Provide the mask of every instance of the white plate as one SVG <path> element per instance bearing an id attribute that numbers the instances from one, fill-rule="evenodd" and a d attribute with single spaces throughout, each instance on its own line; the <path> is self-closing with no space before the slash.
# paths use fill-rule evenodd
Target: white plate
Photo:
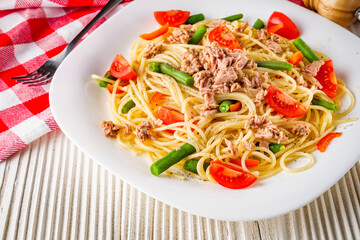
<path id="1" fill-rule="evenodd" d="M 256 220 L 268 218 L 283 214 L 301 207 L 319 196 L 343 176 L 360 158 L 360 149 L 357 144 L 360 131 L 359 121 L 339 128 L 343 133 L 342 137 L 333 142 L 325 153 L 315 152 L 316 164 L 305 172 L 294 174 L 283 172 L 266 180 L 257 183 L 249 188 L 241 190 L 231 190 L 209 182 L 183 181 L 165 176 L 155 177 L 149 172 L 149 163 L 145 156 L 134 156 L 125 149 L 120 148 L 114 141 L 104 137 L 100 124 L 104 119 L 109 120 L 108 103 L 108 95 L 89 77 L 93 73 L 102 74 L 109 67 L 116 53 L 122 53 L 129 59 L 129 47 L 139 34 L 152 31 L 158 27 L 152 13 L 157 10 L 179 9 L 188 10 L 192 13 L 204 13 L 207 18 L 219 18 L 241 12 L 248 23 L 254 23 L 258 17 L 266 21 L 273 11 L 280 11 L 291 17 L 299 28 L 302 37 L 312 48 L 325 53 L 333 60 L 337 76 L 344 79 L 358 100 L 360 93 L 360 66 L 360 42 L 358 38 L 345 29 L 310 11 L 286 1 L 229 1 L 225 2 L 217 0 L 198 1 L 188 0 L 176 1 L 157 0 L 153 1 L 137 0 L 130 4 L 102 25 L 79 45 L 65 60 L 57 71 L 51 84 L 50 95 L 50 105 L 55 118 L 63 132 L 80 148 L 93 159 L 120 178 L 147 194 L 179 209 L 198 215 L 215 219 L 228 220 Z M 349 116 L 360 117 L 359 103 Z"/>

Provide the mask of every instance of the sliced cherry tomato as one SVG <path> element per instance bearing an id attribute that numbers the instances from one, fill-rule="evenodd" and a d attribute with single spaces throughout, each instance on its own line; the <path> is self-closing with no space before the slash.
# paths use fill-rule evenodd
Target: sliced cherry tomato
<path id="1" fill-rule="evenodd" d="M 337 81 L 335 73 L 333 68 L 333 64 L 332 60 L 327 60 L 321 67 L 315 78 L 319 81 L 323 88 L 321 89 L 324 93 L 330 97 L 335 97 L 337 92 Z"/>
<path id="2" fill-rule="evenodd" d="M 239 43 L 236 39 L 235 37 L 229 29 L 224 25 L 220 25 L 212 30 L 209 34 L 209 41 L 211 42 L 215 41 L 219 43 L 220 47 L 227 48 L 231 50 L 236 49 L 241 49 L 241 47 Z"/>
<path id="3" fill-rule="evenodd" d="M 211 161 L 209 169 L 210 173 L 215 180 L 217 182 L 221 185 L 228 188 L 235 189 L 239 189 L 247 187 L 253 184 L 257 179 L 254 175 L 239 168 L 234 167 L 219 161 Z"/>
<path id="4" fill-rule="evenodd" d="M 167 22 L 165 25 L 154 31 L 150 33 L 140 35 L 141 38 L 147 40 L 151 40 L 156 38 L 162 35 L 163 35 L 168 32 L 169 26 L 169 25 Z"/>
<path id="5" fill-rule="evenodd" d="M 106 86 L 110 94 L 112 94 L 114 87 L 112 84 L 107 84 Z M 128 81 L 120 81 L 119 86 L 123 86 L 121 87 L 129 85 L 131 83 Z M 118 88 L 116 91 L 116 95 L 117 94 L 123 93 L 123 90 L 122 90 Z"/>
<path id="6" fill-rule="evenodd" d="M 339 137 L 343 134 L 340 132 L 337 133 L 330 133 L 325 136 L 319 141 L 317 145 L 317 149 L 322 152 L 326 152 L 325 151 L 329 144 L 334 138 Z"/>
<path id="7" fill-rule="evenodd" d="M 167 125 L 179 122 L 184 122 L 184 114 L 181 113 L 175 110 L 165 107 L 161 106 L 158 111 L 157 116 L 159 119 L 163 121 L 163 124 Z"/>
<path id="8" fill-rule="evenodd" d="M 159 92 L 156 92 L 152 97 L 149 102 L 150 104 L 155 105 L 160 103 L 161 99 L 165 96 L 166 96 L 166 95 Z"/>
<path id="9" fill-rule="evenodd" d="M 242 106 L 242 103 L 239 101 L 234 104 L 232 104 L 228 107 L 230 108 L 230 112 L 234 112 L 240 110 Z"/>
<path id="10" fill-rule="evenodd" d="M 292 20 L 284 14 L 280 12 L 275 11 L 270 17 L 268 21 L 268 29 L 269 29 L 276 25 L 283 25 L 283 27 L 282 28 L 277 30 L 276 33 L 278 35 L 288 39 L 294 39 L 300 36 L 299 30 Z"/>
<path id="11" fill-rule="evenodd" d="M 269 35 L 275 33 L 280 29 L 283 28 L 283 25 L 281 24 L 277 25 L 274 25 L 268 28 L 267 31 L 267 32 Z"/>
<path id="12" fill-rule="evenodd" d="M 301 51 L 298 51 L 296 52 L 292 55 L 290 59 L 288 59 L 288 62 L 295 66 L 299 64 L 301 62 L 303 55 Z"/>
<path id="13" fill-rule="evenodd" d="M 164 25 L 167 23 L 172 27 L 177 27 L 179 26 L 187 21 L 190 15 L 190 12 L 188 11 L 176 10 L 171 10 L 169 11 L 158 11 L 154 12 L 154 15 L 156 20 L 159 24 L 163 26 Z"/>
<path id="14" fill-rule="evenodd" d="M 248 167 L 254 167 L 259 165 L 260 161 L 253 159 L 245 159 L 245 166 Z M 239 159 L 231 159 L 230 162 L 237 165 L 241 167 L 242 166 L 241 164 L 241 160 Z"/>
<path id="15" fill-rule="evenodd" d="M 117 54 L 112 64 L 111 65 L 110 71 L 111 75 L 119 79 L 124 80 L 129 80 L 133 79 L 137 77 L 137 75 L 126 60 L 121 54 Z"/>
<path id="16" fill-rule="evenodd" d="M 268 92 L 266 96 L 269 106 L 277 112 L 287 117 L 293 117 L 291 118 L 299 117 L 307 113 L 307 109 L 293 98 L 276 86 L 275 85 L 271 85 L 267 88 Z"/>

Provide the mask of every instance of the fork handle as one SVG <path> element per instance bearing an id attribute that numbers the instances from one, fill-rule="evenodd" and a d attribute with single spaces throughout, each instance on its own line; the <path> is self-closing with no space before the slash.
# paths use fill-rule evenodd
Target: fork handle
<path id="1" fill-rule="evenodd" d="M 64 58 L 71 52 L 78 42 L 87 31 L 101 18 L 108 12 L 117 5 L 123 1 L 124 0 L 109 0 L 109 1 L 94 18 L 87 24 L 83 30 L 79 33 L 75 37 L 68 45 L 65 50 L 65 52 L 63 58 Z"/>

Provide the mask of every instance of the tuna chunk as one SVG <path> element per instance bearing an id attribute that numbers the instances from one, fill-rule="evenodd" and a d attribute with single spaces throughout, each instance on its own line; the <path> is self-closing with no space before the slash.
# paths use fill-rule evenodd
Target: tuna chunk
<path id="1" fill-rule="evenodd" d="M 150 129 L 152 129 L 154 127 L 152 123 L 149 121 L 142 121 L 140 125 L 136 128 L 136 134 L 137 138 L 141 141 L 144 141 L 148 139 L 156 139 L 157 137 L 150 134 Z"/>
<path id="2" fill-rule="evenodd" d="M 214 83 L 215 85 L 219 85 L 231 82 L 233 82 L 238 78 L 238 74 L 236 72 L 234 67 L 227 67 L 229 68 L 221 69 L 217 69 L 214 73 Z"/>
<path id="3" fill-rule="evenodd" d="M 252 142 L 245 141 L 244 144 L 244 146 L 245 150 L 250 151 L 255 147 L 255 144 Z"/>
<path id="4" fill-rule="evenodd" d="M 207 118 L 212 116 L 218 112 L 217 109 L 204 109 L 206 110 L 202 110 L 201 113 L 201 117 L 203 118 Z"/>
<path id="5" fill-rule="evenodd" d="M 265 45 L 271 50 L 275 53 L 279 53 L 282 52 L 281 46 L 276 42 L 271 40 L 266 40 Z"/>
<path id="6" fill-rule="evenodd" d="M 225 142 L 228 147 L 230 150 L 233 157 L 236 157 L 237 153 L 237 151 L 235 147 L 232 142 L 225 138 Z"/>
<path id="7" fill-rule="evenodd" d="M 210 28 L 215 28 L 221 25 L 226 24 L 227 24 L 231 23 L 227 21 L 222 19 L 216 19 L 218 20 L 214 20 L 208 24 L 206 25 Z"/>
<path id="8" fill-rule="evenodd" d="M 264 128 L 273 125 L 271 121 L 267 118 L 263 116 L 253 115 L 255 116 L 250 117 L 245 123 L 245 129 L 251 129 Z"/>
<path id="9" fill-rule="evenodd" d="M 215 99 L 215 95 L 210 93 L 209 93 L 202 95 L 204 96 L 205 104 L 205 108 L 203 108 L 207 110 L 211 109 L 215 109 L 219 106 L 218 105 Z"/>
<path id="10" fill-rule="evenodd" d="M 234 51 L 227 50 L 226 53 L 227 56 L 226 57 L 228 63 L 230 63 L 227 65 L 231 65 L 234 66 L 236 71 L 239 71 L 245 67 L 248 63 L 250 59 L 247 57 L 243 51 L 239 49 L 235 49 Z"/>
<path id="11" fill-rule="evenodd" d="M 288 137 L 274 125 L 273 124 L 269 119 L 263 116 L 253 115 L 250 119 L 245 122 L 245 129 L 257 129 L 257 133 L 256 131 L 255 136 L 256 138 L 271 139 L 277 139 L 279 143 L 280 142 L 288 139 Z"/>
<path id="12" fill-rule="evenodd" d="M 261 30 L 257 30 L 258 38 L 260 40 L 267 40 L 267 34 L 265 30 L 266 29 L 259 29 Z"/>
<path id="13" fill-rule="evenodd" d="M 193 76 L 194 78 L 194 84 L 199 90 L 201 94 L 204 94 L 212 92 L 213 78 L 213 74 L 208 70 L 205 70 L 198 72 Z"/>
<path id="14" fill-rule="evenodd" d="M 320 60 L 319 61 L 315 61 L 306 66 L 304 70 L 304 73 L 307 75 L 315 77 L 323 64 L 324 64 L 324 61 Z"/>
<path id="15" fill-rule="evenodd" d="M 148 59 L 152 58 L 158 54 L 162 51 L 162 43 L 159 43 L 155 45 L 156 44 L 152 43 L 147 46 L 147 49 L 143 56 L 144 58 Z"/>
<path id="16" fill-rule="evenodd" d="M 103 121 L 101 125 L 104 131 L 104 135 L 109 138 L 115 138 L 119 132 L 123 127 L 124 126 L 117 125 L 115 124 L 111 121 Z"/>
<path id="17" fill-rule="evenodd" d="M 193 33 L 194 32 L 188 32 L 187 30 L 179 28 L 174 28 L 173 32 L 172 33 L 167 39 L 171 44 L 176 43 L 187 44 L 191 37 L 192 37 Z"/>
<path id="18" fill-rule="evenodd" d="M 258 72 L 254 72 L 254 75 L 250 76 L 245 76 L 240 79 L 241 86 L 245 88 L 255 88 L 253 89 L 260 88 L 261 86 L 261 81 Z"/>
<path id="19" fill-rule="evenodd" d="M 256 138 L 273 139 L 277 139 L 279 144 L 280 142 L 288 139 L 288 137 L 274 125 L 263 128 L 259 128 L 255 135 Z"/>
<path id="20" fill-rule="evenodd" d="M 248 25 L 248 22 L 246 22 L 242 23 L 242 25 L 236 30 L 241 33 L 245 30 Z"/>
<path id="21" fill-rule="evenodd" d="M 297 84 L 301 86 L 307 87 L 307 83 L 304 79 L 303 75 L 300 75 L 296 80 Z"/>
<path id="22" fill-rule="evenodd" d="M 200 57 L 201 53 L 200 51 L 196 49 L 190 48 L 184 55 L 182 59 L 181 66 L 180 70 L 186 72 L 191 75 L 200 71 L 203 67 L 200 61 Z"/>
<path id="23" fill-rule="evenodd" d="M 265 147 L 263 148 L 269 149 L 269 141 L 265 140 L 266 139 L 261 139 L 259 143 L 260 148 L 261 147 Z"/>
<path id="24" fill-rule="evenodd" d="M 291 131 L 292 131 L 292 133 L 300 137 L 307 135 L 310 133 L 310 127 L 307 125 L 303 123 L 299 122 L 297 122 L 294 127 L 293 127 Z"/>
<path id="25" fill-rule="evenodd" d="M 203 54 L 201 58 L 201 62 L 202 62 L 204 68 L 208 70 L 215 71 L 217 68 L 217 59 L 222 59 L 226 56 L 224 51 L 219 45 L 217 42 L 212 42 L 210 46 L 206 46 L 204 49 Z"/>
<path id="26" fill-rule="evenodd" d="M 253 100 L 253 101 L 256 106 L 260 106 L 265 99 L 266 101 L 267 90 L 262 88 L 261 88 L 257 94 L 256 95 L 255 100 Z"/>

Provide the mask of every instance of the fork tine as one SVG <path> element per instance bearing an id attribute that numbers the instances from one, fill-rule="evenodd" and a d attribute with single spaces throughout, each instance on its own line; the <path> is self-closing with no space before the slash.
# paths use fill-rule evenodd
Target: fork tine
<path id="1" fill-rule="evenodd" d="M 37 86 L 44 85 L 51 81 L 52 79 L 52 77 L 48 78 L 47 78 L 36 83 L 33 83 L 27 85 L 29 86 Z"/>
<path id="2" fill-rule="evenodd" d="M 42 73 L 44 73 L 44 71 L 40 74 L 38 75 L 40 76 L 34 77 L 33 77 L 21 79 L 16 80 L 16 82 L 23 82 L 25 85 L 25 82 L 29 81 L 30 82 L 37 82 L 33 80 L 35 80 L 42 79 L 40 78 L 47 77 L 50 73 L 51 72 L 47 72 L 43 75 Z"/>
<path id="3" fill-rule="evenodd" d="M 35 76 L 39 74 L 41 74 L 45 71 L 38 72 L 40 71 L 37 70 L 33 72 L 25 75 L 23 75 L 12 77 L 10 78 L 13 79 L 28 78 Z"/>
<path id="4" fill-rule="evenodd" d="M 23 83 L 21 84 L 25 84 L 30 86 L 32 84 L 36 84 L 42 82 L 47 81 L 53 77 L 48 75 L 50 74 L 45 75 L 47 76 L 43 76 L 43 77 L 33 81 L 32 80 L 28 81 L 21 82 Z"/>

